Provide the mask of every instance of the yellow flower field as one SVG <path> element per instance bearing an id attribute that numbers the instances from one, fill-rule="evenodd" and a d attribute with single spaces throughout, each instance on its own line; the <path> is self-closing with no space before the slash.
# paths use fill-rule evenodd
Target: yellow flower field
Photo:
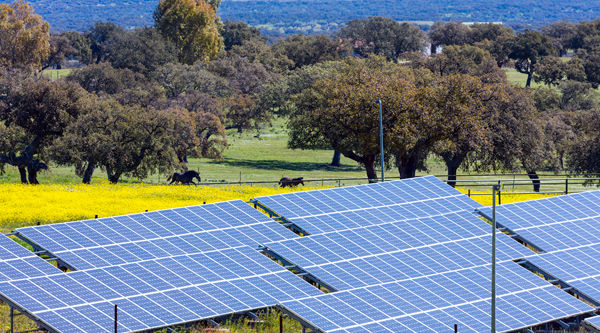
<path id="1" fill-rule="evenodd" d="M 38 222 L 49 223 L 89 219 L 96 215 L 103 217 L 186 206 L 237 199 L 248 200 L 254 197 L 301 190 L 316 189 L 309 187 L 301 187 L 297 189 L 278 189 L 270 187 L 242 186 L 172 186 L 145 184 L 128 185 L 124 184 L 114 185 L 105 183 L 92 185 L 39 185 L 35 186 L 16 184 L 4 184 L 0 186 L 0 232 L 8 232 L 15 228 L 34 224 Z M 537 199 L 545 195 L 512 195 L 508 193 L 502 193 L 502 203 Z M 472 195 L 473 199 L 485 205 L 491 205 L 491 195 Z"/>
<path id="2" fill-rule="evenodd" d="M 8 232 L 14 228 L 36 224 L 37 222 L 48 223 L 81 220 L 93 218 L 97 215 L 101 217 L 120 215 L 140 212 L 194 205 L 237 199 L 248 200 L 254 197 L 316 188 L 307 187 L 296 189 L 280 189 L 265 187 L 241 186 L 215 186 L 211 187 L 201 186 L 174 186 L 143 184 L 127 185 L 123 184 L 115 185 L 106 183 L 93 185 L 36 185 L 6 184 L 0 185 L 0 232 Z"/>

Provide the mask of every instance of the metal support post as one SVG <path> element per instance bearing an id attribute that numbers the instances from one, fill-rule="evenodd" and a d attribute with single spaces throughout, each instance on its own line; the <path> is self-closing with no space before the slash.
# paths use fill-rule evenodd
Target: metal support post
<path id="1" fill-rule="evenodd" d="M 114 306 L 114 333 L 118 333 L 118 306 L 116 303 Z"/>
<path id="2" fill-rule="evenodd" d="M 502 181 L 498 180 L 498 205 L 501 205 L 501 193 L 502 187 L 501 182 Z"/>
<path id="3" fill-rule="evenodd" d="M 565 180 L 565 195 L 567 195 L 568 194 L 569 180 L 567 177 Z"/>
<path id="4" fill-rule="evenodd" d="M 492 270 L 491 281 L 491 332 L 494 333 L 496 332 L 496 194 L 499 185 L 494 185 L 492 189 L 493 193 L 492 194 L 492 255 L 491 272 Z"/>
<path id="5" fill-rule="evenodd" d="M 283 314 L 280 314 L 279 319 L 279 333 L 283 333 Z"/>
<path id="6" fill-rule="evenodd" d="M 10 333 L 14 333 L 14 309 L 11 305 L 10 310 Z"/>

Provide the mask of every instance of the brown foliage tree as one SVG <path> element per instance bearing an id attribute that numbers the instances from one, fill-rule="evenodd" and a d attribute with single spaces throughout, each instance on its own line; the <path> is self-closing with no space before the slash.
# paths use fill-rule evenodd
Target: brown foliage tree
<path id="1" fill-rule="evenodd" d="M 25 67 L 31 69 L 40 67 L 42 61 L 46 59 L 50 54 L 49 31 L 49 24 L 42 19 L 40 15 L 34 14 L 33 8 L 22 0 L 18 0 L 12 4 L 0 4 L 0 66 L 5 67 Z"/>
<path id="2" fill-rule="evenodd" d="M 154 13 L 155 27 L 165 38 L 175 44 L 180 62 L 190 65 L 197 61 L 208 61 L 215 58 L 223 48 L 223 39 L 219 33 L 219 29 L 221 24 L 215 8 L 203 0 L 161 0 L 157 8 Z"/>

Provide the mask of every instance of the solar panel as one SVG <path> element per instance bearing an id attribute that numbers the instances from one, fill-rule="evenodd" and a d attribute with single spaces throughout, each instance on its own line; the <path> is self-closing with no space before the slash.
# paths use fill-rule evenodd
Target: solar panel
<path id="1" fill-rule="evenodd" d="M 600 316 L 595 316 L 585 319 L 585 322 L 593 328 L 597 330 L 600 330 Z"/>
<path id="2" fill-rule="evenodd" d="M 600 244 L 595 244 L 581 247 L 534 255 L 526 258 L 529 262 L 543 271 L 569 285 L 588 298 L 600 305 Z"/>
<path id="3" fill-rule="evenodd" d="M 340 230 L 363 226 L 437 215 L 465 210 L 473 210 L 481 205 L 466 196 L 433 176 L 423 177 L 389 182 L 338 188 L 290 193 L 255 198 L 258 204 L 284 218 L 305 234 L 316 234 L 336 230 Z"/>
<path id="4" fill-rule="evenodd" d="M 429 276 L 348 290 L 297 300 L 282 302 L 281 307 L 284 311 L 315 329 L 327 332 L 438 332 L 451 331 L 456 323 L 460 332 L 481 332 L 490 330 L 490 266 L 487 265 Z M 594 311 L 591 307 L 546 282 L 513 262 L 509 261 L 497 265 L 497 332 L 516 330 Z"/>
<path id="5" fill-rule="evenodd" d="M 7 281 L 29 277 L 40 276 L 61 272 L 57 268 L 26 249 L 22 246 L 4 235 L 0 234 L 0 281 Z"/>
<path id="6" fill-rule="evenodd" d="M 335 290 L 344 290 L 372 284 L 384 283 L 406 278 L 411 278 L 468 267 L 488 264 L 491 259 L 490 254 L 491 226 L 469 212 L 460 212 L 428 218 L 397 222 L 336 232 L 332 232 L 265 244 L 266 251 L 278 258 L 282 258 L 309 273 L 322 284 Z M 534 253 L 500 232 L 497 236 L 497 260 L 510 260 L 524 257 Z"/>
<path id="7" fill-rule="evenodd" d="M 320 291 L 253 249 L 244 246 L 194 255 L 184 255 L 168 258 L 150 260 L 114 266 L 0 283 L 0 294 L 13 305 L 34 317 L 50 330 L 64 332 L 101 332 L 112 331 L 114 326 L 113 315 L 114 304 L 118 304 L 119 332 L 147 330 L 180 324 L 273 306 L 282 301 L 322 294 Z"/>
<path id="8" fill-rule="evenodd" d="M 552 251 L 600 242 L 600 190 L 581 193 L 502 205 L 496 208 L 496 220 L 498 225 L 506 228 L 527 243 L 537 248 L 541 251 Z M 487 207 L 477 209 L 483 216 L 491 220 L 492 208 Z"/>
<path id="9" fill-rule="evenodd" d="M 190 253 L 197 253 L 246 245 L 255 247 L 262 243 L 298 237 L 293 232 L 254 209 L 241 200 L 167 210 L 109 218 L 30 227 L 17 229 L 18 234 L 32 243 L 46 250 L 73 270 L 80 270 L 107 266 Z"/>

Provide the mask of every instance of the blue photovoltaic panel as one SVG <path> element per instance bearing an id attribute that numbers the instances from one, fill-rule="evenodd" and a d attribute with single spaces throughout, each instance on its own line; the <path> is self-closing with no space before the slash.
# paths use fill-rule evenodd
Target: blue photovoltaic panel
<path id="1" fill-rule="evenodd" d="M 595 244 L 581 247 L 534 255 L 526 258 L 529 262 L 543 271 L 575 288 L 580 293 L 600 304 L 600 244 Z"/>
<path id="2" fill-rule="evenodd" d="M 419 278 L 376 285 L 285 302 L 281 305 L 283 310 L 300 318 L 314 327 L 327 332 L 452 332 L 454 324 L 458 324 L 459 332 L 482 332 L 490 330 L 490 266 L 486 265 Z M 594 311 L 594 309 L 536 276 L 513 262 L 508 261 L 497 265 L 497 332 L 516 330 Z"/>
<path id="3" fill-rule="evenodd" d="M 6 281 L 37 276 L 42 276 L 50 274 L 55 274 L 61 272 L 57 268 L 50 264 L 22 246 L 4 235 L 0 234 L 0 281 Z"/>
<path id="4" fill-rule="evenodd" d="M 496 218 L 497 224 L 510 230 L 526 242 L 546 252 L 586 245 L 600 242 L 600 190 L 581 193 L 502 205 L 496 208 Z M 483 216 L 491 220 L 492 207 L 486 207 L 478 209 Z"/>
<path id="5" fill-rule="evenodd" d="M 240 247 L 194 255 L 186 255 L 114 266 L 0 283 L 0 294 L 21 309 L 31 314 L 46 324 L 48 328 L 63 332 L 112 332 L 114 327 L 113 314 L 114 303 L 118 305 L 119 332 L 147 330 L 273 306 L 279 302 L 322 294 L 320 291 L 250 247 Z"/>
<path id="6" fill-rule="evenodd" d="M 433 176 L 381 183 L 312 191 L 290 193 L 256 198 L 259 203 L 278 214 L 309 234 L 316 234 L 335 230 L 339 230 L 403 220 L 437 215 L 466 210 L 473 210 L 481 205 Z"/>
<path id="7" fill-rule="evenodd" d="M 309 236 L 265 244 L 269 251 L 306 271 L 323 283 L 337 290 L 344 290 L 368 285 L 384 283 L 407 278 L 411 278 L 473 266 L 484 265 L 490 262 L 491 226 L 467 211 L 427 218 L 392 223 Z M 497 236 L 497 260 L 511 260 L 533 255 L 532 251 L 499 232 Z"/>
<path id="8" fill-rule="evenodd" d="M 72 268 L 77 270 L 94 268 L 190 253 L 197 253 L 246 245 L 254 247 L 262 243 L 298 237 L 293 232 L 254 209 L 241 200 L 137 214 L 95 220 L 72 222 L 16 229 L 18 233 L 32 242 L 45 249 Z"/>
<path id="9" fill-rule="evenodd" d="M 600 316 L 595 316 L 591 317 L 584 320 L 590 325 L 597 330 L 600 330 Z"/>

